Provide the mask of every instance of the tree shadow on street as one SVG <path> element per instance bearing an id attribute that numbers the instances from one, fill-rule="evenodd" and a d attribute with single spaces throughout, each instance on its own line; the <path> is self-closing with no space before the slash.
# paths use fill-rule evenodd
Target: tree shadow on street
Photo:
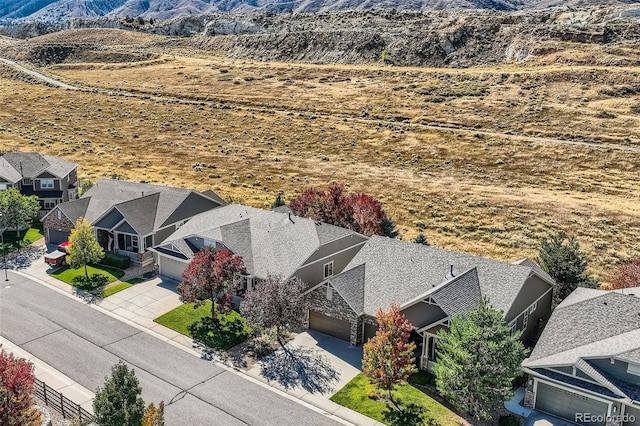
<path id="1" fill-rule="evenodd" d="M 333 390 L 333 386 L 339 379 L 339 374 L 326 357 L 318 353 L 306 348 L 285 348 L 263 358 L 261 375 L 269 381 L 278 383 L 286 389 L 300 387 L 311 393 L 324 393 Z"/>

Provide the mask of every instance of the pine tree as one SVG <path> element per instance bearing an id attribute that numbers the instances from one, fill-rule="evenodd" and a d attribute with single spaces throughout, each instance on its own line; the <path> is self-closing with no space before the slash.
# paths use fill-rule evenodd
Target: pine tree
<path id="1" fill-rule="evenodd" d="M 523 372 L 520 365 L 526 355 L 526 349 L 519 339 L 520 333 L 511 334 L 511 330 L 505 321 L 502 312 L 491 307 L 485 297 L 476 309 L 452 318 L 450 331 L 443 330 L 439 331 L 436 345 L 437 357 L 434 367 L 437 389 L 455 407 L 468 413 L 478 420 L 491 419 L 500 404 L 512 396 L 512 381 Z"/>
<path id="2" fill-rule="evenodd" d="M 140 395 L 142 391 L 137 378 L 133 369 L 129 369 L 123 361 L 119 361 L 112 369 L 111 377 L 106 378 L 104 386 L 96 391 L 93 405 L 96 423 L 101 426 L 140 426 L 143 420 L 145 409 L 145 404 Z"/>
<path id="3" fill-rule="evenodd" d="M 430 245 L 427 239 L 424 234 L 420 233 L 419 233 L 413 241 L 414 243 L 421 244 L 426 246 L 430 246 Z"/>

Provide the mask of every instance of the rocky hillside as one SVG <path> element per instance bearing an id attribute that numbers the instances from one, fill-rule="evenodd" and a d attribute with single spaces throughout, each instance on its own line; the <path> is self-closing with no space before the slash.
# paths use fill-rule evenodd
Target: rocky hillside
<path id="1" fill-rule="evenodd" d="M 0 21 L 7 23 L 17 20 L 21 22 L 42 22 L 52 24 L 58 24 L 74 19 L 85 19 L 105 16 L 119 18 L 129 17 L 159 20 L 164 20 L 187 16 L 193 16 L 218 12 L 248 12 L 246 11 L 309 13 L 349 10 L 383 9 L 388 10 L 412 10 L 416 11 L 462 9 L 509 10 L 543 8 L 554 6 L 580 6 L 602 4 L 622 4 L 631 0 L 444 0 L 25 0 L 5 0 L 0 3 Z"/>

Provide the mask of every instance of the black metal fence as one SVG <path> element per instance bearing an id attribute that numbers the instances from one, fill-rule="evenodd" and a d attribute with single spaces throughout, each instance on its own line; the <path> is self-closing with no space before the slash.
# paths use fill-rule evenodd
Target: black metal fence
<path id="1" fill-rule="evenodd" d="M 52 408 L 61 414 L 65 418 L 78 418 L 83 424 L 93 418 L 93 415 L 78 404 L 70 400 L 54 389 L 46 385 L 46 383 L 36 378 L 34 384 L 34 392 L 36 396 L 44 402 L 47 406 Z"/>

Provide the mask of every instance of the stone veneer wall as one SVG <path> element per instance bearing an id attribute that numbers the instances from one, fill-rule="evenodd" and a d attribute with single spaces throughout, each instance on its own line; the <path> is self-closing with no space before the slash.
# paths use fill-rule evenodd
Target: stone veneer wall
<path id="1" fill-rule="evenodd" d="M 44 233 L 47 240 L 46 242 L 49 243 L 48 238 L 48 234 L 47 229 L 51 229 L 55 231 L 61 231 L 70 232 L 74 228 L 74 224 L 64 215 L 61 215 L 61 219 L 58 219 L 57 215 L 57 211 L 52 212 L 43 222 Z"/>
<path id="2" fill-rule="evenodd" d="M 362 337 L 362 321 L 334 288 L 333 294 L 333 300 L 328 300 L 326 296 L 327 292 L 327 286 L 323 285 L 314 290 L 307 295 L 310 309 L 324 314 L 331 317 L 349 322 L 351 326 L 350 337 L 350 344 L 355 345 L 360 344 Z"/>

